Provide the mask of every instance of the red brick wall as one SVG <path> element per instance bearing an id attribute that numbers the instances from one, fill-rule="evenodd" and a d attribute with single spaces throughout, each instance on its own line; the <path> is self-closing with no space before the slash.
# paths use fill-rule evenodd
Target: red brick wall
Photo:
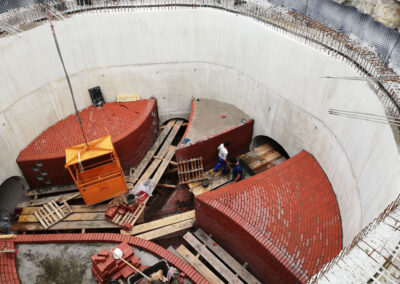
<path id="1" fill-rule="evenodd" d="M 153 143 L 158 132 L 158 117 L 156 101 L 153 99 L 117 104 L 119 103 L 108 103 L 103 106 L 103 110 L 96 108 L 92 106 L 81 111 L 82 119 L 84 127 L 88 142 L 110 134 L 124 171 L 128 170 L 130 166 L 135 166 L 139 163 Z M 52 185 L 57 185 L 72 184 L 73 182 L 68 172 L 64 167 L 65 161 L 65 155 L 64 148 L 79 144 L 84 142 L 75 115 L 71 115 L 47 129 L 25 148 L 18 157 L 17 162 L 24 176 L 28 182 L 31 188 L 43 187 L 47 185 L 45 181 L 50 181 Z M 42 162 L 41 168 L 36 166 L 36 162 Z M 42 176 L 44 180 L 38 180 L 37 176 Z M 48 174 L 43 176 L 42 171 Z M 39 171 L 33 171 L 37 167 Z"/>
<path id="2" fill-rule="evenodd" d="M 200 200 L 196 198 L 195 202 L 196 222 L 196 226 L 201 228 L 207 233 L 212 235 L 213 239 L 232 255 L 236 260 L 242 263 L 248 262 L 249 266 L 248 269 L 254 275 L 263 283 L 296 283 L 296 278 L 280 263 L 274 257 L 269 250 L 265 249 L 264 245 L 252 236 L 249 232 L 251 230 L 256 230 L 254 227 L 248 226 L 246 222 L 231 210 L 225 206 L 220 205 L 216 208 L 204 203 Z"/>
<path id="3" fill-rule="evenodd" d="M 334 193 L 328 179 L 316 160 L 308 153 L 304 151 L 277 166 L 241 181 L 195 197 L 196 225 L 210 234 L 230 253 L 242 262 L 248 262 L 250 270 L 260 280 L 270 283 L 293 283 L 297 281 L 304 283 L 326 263 L 339 253 L 342 247 L 342 235 L 340 213 Z"/>
<path id="4" fill-rule="evenodd" d="M 181 145 L 176 151 L 176 155 L 177 161 L 180 161 L 196 157 L 202 157 L 203 161 L 203 167 L 207 170 L 213 167 L 217 162 L 218 158 L 218 146 L 228 140 L 231 144 L 228 150 L 228 158 L 240 155 L 248 151 L 252 136 L 254 121 L 249 119 L 247 122 L 243 124 L 224 131 L 213 136 L 193 144 L 186 146 Z"/>

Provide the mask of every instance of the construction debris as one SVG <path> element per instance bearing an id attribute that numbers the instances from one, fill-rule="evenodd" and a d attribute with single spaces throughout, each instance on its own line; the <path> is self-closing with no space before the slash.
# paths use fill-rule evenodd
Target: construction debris
<path id="1" fill-rule="evenodd" d="M 128 243 L 124 242 L 120 244 L 120 245 L 113 249 L 113 251 L 120 251 L 121 255 L 116 259 L 113 255 L 113 253 L 105 249 L 95 255 L 91 256 L 92 266 L 92 273 L 97 282 L 101 284 L 106 283 L 111 280 L 126 279 L 131 275 L 137 272 L 137 269 L 142 271 L 145 267 L 141 265 L 140 259 L 136 258 L 133 250 Z"/>

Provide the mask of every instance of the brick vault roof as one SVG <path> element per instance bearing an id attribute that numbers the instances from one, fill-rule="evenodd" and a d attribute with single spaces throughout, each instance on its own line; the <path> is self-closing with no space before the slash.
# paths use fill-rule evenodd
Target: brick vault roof
<path id="1" fill-rule="evenodd" d="M 337 202 L 332 188 L 325 174 L 317 162 L 309 153 L 303 151 L 292 158 L 277 166 L 245 180 L 199 196 L 199 200 L 229 216 L 232 221 L 238 224 L 247 231 L 294 274 L 300 270 L 310 277 L 327 262 L 337 255 L 342 247 L 342 238 L 341 221 Z M 294 267 L 290 263 L 294 263 L 298 267 Z"/>
<path id="2" fill-rule="evenodd" d="M 141 124 L 142 120 L 144 120 L 148 112 L 154 104 L 154 100 L 139 100 L 141 101 L 118 103 L 114 102 L 105 104 L 101 107 L 91 106 L 79 112 L 82 118 L 84 129 L 88 142 L 110 134 L 114 143 L 126 134 L 127 131 L 131 131 L 131 128 Z M 64 148 L 84 143 L 80 128 L 75 114 L 73 114 L 55 124 L 44 131 L 23 150 L 18 157 L 18 161 L 59 157 L 65 155 Z"/>

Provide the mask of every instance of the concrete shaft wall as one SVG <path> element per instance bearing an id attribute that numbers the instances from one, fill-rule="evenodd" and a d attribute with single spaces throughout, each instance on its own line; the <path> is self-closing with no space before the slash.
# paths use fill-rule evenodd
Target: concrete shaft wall
<path id="1" fill-rule="evenodd" d="M 190 110 L 190 100 L 192 96 L 211 98 L 234 104 L 255 119 L 254 135 L 267 135 L 280 143 L 292 157 L 304 148 L 315 157 L 328 176 L 337 197 L 343 223 L 344 244 L 348 243 L 355 234 L 398 195 L 400 187 L 400 165 L 395 141 L 389 126 L 328 115 L 329 108 L 367 112 L 384 115 L 384 111 L 376 96 L 366 83 L 358 81 L 321 79 L 321 76 L 358 76 L 354 70 L 342 62 L 271 29 L 267 26 L 248 18 L 226 12 L 206 8 L 196 9 L 120 12 L 78 15 L 54 24 L 80 109 L 91 104 L 87 89 L 100 84 L 107 101 L 114 101 L 116 95 L 124 93 L 140 93 L 143 98 L 156 97 L 161 120 L 176 117 L 188 117 Z M 3 151 L 0 157 L 0 181 L 19 173 L 15 160 L 19 152 L 43 130 L 74 111 L 48 24 L 44 24 L 22 34 L 23 38 L 9 37 L 0 40 L 0 147 Z"/>

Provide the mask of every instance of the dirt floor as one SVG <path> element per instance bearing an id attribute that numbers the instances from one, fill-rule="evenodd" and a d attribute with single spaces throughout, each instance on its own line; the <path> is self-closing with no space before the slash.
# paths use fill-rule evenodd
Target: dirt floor
<path id="1" fill-rule="evenodd" d="M 85 243 L 75 244 L 34 244 L 18 245 L 17 262 L 17 270 L 21 283 L 48 284 L 52 283 L 61 284 L 97 283 L 92 277 L 91 267 L 92 267 L 90 257 L 95 254 L 104 249 L 111 249 L 117 246 L 117 244 L 103 243 Z M 156 257 L 144 251 L 134 248 L 135 256 L 141 259 L 141 262 L 146 265 L 152 265 L 160 261 Z"/>

